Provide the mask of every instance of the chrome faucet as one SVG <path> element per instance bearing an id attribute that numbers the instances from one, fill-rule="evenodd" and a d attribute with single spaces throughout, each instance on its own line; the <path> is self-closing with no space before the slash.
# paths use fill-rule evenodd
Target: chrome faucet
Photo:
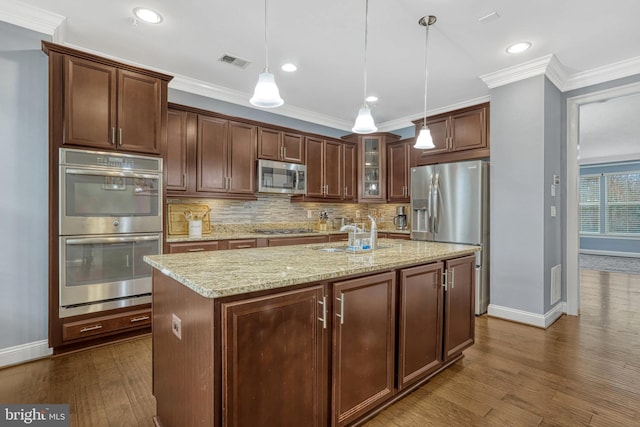
<path id="1" fill-rule="evenodd" d="M 377 225 L 376 220 L 370 215 L 368 215 L 368 217 L 371 221 L 370 234 L 370 243 L 371 249 L 375 250 L 378 246 Z"/>

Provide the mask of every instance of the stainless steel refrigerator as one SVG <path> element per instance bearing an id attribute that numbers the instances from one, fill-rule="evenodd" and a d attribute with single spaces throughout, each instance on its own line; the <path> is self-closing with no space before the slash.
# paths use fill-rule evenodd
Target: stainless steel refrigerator
<path id="1" fill-rule="evenodd" d="M 486 161 L 477 160 L 415 167 L 411 171 L 411 231 L 412 239 L 419 240 L 469 244 L 482 246 L 482 250 L 476 257 L 476 315 L 486 313 L 489 302 L 489 206 L 488 165 Z"/>

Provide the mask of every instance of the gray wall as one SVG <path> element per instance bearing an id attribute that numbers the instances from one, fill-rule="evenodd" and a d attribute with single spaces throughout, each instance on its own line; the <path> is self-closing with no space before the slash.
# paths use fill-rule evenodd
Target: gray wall
<path id="1" fill-rule="evenodd" d="M 2 166 L 0 170 L 0 180 L 3 184 L 3 199 L 0 205 L 0 235 L 4 239 L 0 248 L 0 325 L 0 350 L 18 345 L 47 340 L 48 295 L 48 199 L 47 195 L 48 171 L 47 159 L 48 155 L 48 68 L 47 57 L 40 49 L 39 42 L 34 38 L 30 50 L 10 44 L 8 34 L 16 35 L 4 26 L 0 30 L 0 121 L 0 142 L 2 149 Z"/>
<path id="2" fill-rule="evenodd" d="M 544 187 L 545 163 L 544 140 L 545 136 L 544 119 L 545 76 L 538 76 L 499 87 L 491 90 L 491 164 L 490 168 L 491 222 L 490 303 L 494 305 L 539 314 L 543 314 L 545 238 L 545 191 Z"/>
<path id="3" fill-rule="evenodd" d="M 544 200 L 543 216 L 544 220 L 544 261 L 543 276 L 544 280 L 543 313 L 548 312 L 552 307 L 550 302 L 551 284 L 551 268 L 562 263 L 562 208 L 561 204 L 565 197 L 562 188 L 562 183 L 557 186 L 555 196 L 550 195 L 554 175 L 560 176 L 564 166 L 561 161 L 562 129 L 561 117 L 562 101 L 561 93 L 554 84 L 545 77 L 544 82 L 544 174 L 542 192 Z M 556 208 L 556 217 L 551 216 L 551 206 Z"/>

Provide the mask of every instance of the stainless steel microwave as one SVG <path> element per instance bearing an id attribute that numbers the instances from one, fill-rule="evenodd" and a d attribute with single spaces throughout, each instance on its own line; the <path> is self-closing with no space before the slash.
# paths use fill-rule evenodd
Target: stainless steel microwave
<path id="1" fill-rule="evenodd" d="M 258 192 L 267 193 L 306 194 L 306 165 L 282 162 L 260 159 L 258 162 Z"/>

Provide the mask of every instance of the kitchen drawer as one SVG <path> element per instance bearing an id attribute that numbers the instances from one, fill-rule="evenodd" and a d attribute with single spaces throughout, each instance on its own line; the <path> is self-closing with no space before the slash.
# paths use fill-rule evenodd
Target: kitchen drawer
<path id="1" fill-rule="evenodd" d="M 328 237 L 328 241 L 331 242 L 340 242 L 345 241 L 343 242 L 348 242 L 348 233 L 345 233 L 341 234 L 330 234 Z"/>
<path id="2" fill-rule="evenodd" d="M 228 249 L 235 249 L 256 248 L 257 244 L 256 239 L 243 239 L 241 240 L 229 240 L 228 243 Z"/>
<path id="3" fill-rule="evenodd" d="M 268 247 L 294 245 L 305 244 L 324 243 L 328 241 L 327 236 L 310 236 L 306 237 L 272 238 L 268 239 Z"/>
<path id="4" fill-rule="evenodd" d="M 151 321 L 152 313 L 150 308 L 136 311 L 122 313 L 74 322 L 67 323 L 62 325 L 63 336 L 63 340 L 66 341 L 106 334 L 118 331 L 123 331 L 127 329 L 133 329 L 151 325 Z"/>
<path id="5" fill-rule="evenodd" d="M 200 241 L 198 242 L 190 242 L 168 243 L 168 253 L 174 254 L 177 253 L 183 253 L 196 252 L 209 251 L 220 250 L 220 241 Z"/>

